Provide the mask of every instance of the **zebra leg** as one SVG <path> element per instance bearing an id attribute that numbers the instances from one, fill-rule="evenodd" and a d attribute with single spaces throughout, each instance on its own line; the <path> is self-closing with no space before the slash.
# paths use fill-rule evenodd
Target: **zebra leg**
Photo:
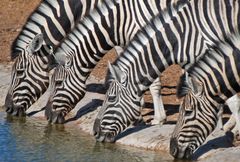
<path id="1" fill-rule="evenodd" d="M 223 129 L 225 132 L 230 131 L 233 129 L 236 124 L 236 121 L 234 115 L 231 115 L 228 121 L 224 124 Z"/>
<path id="2" fill-rule="evenodd" d="M 234 124 L 236 124 L 235 127 L 235 129 L 232 129 L 233 133 L 236 135 L 238 135 L 240 132 L 240 97 L 237 95 L 236 95 L 232 97 L 227 100 L 226 102 L 229 107 L 229 108 L 232 113 L 232 114 L 229 120 L 231 120 L 230 122 Z M 230 129 L 226 127 L 225 127 L 225 129 Z M 225 123 L 228 124 L 228 123 L 229 122 Z M 235 119 L 235 123 L 234 121 Z"/>
<path id="3" fill-rule="evenodd" d="M 164 108 L 163 101 L 162 103 L 162 98 L 160 93 L 161 87 L 160 79 L 159 77 L 151 84 L 150 88 L 149 88 L 153 99 L 154 109 L 154 117 L 152 121 L 151 122 L 152 125 L 160 124 L 160 125 L 164 123 L 166 120 L 166 114 Z"/>
<path id="4" fill-rule="evenodd" d="M 220 109 L 218 113 L 218 118 L 217 127 L 215 128 L 219 129 L 223 129 L 223 120 L 222 122 L 223 109 L 224 105 L 220 105 Z"/>

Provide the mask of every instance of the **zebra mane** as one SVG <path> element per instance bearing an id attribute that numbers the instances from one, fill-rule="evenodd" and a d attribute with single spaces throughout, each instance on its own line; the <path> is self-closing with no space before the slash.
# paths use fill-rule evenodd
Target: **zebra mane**
<path id="1" fill-rule="evenodd" d="M 111 73 L 109 65 L 108 66 L 105 79 L 104 85 L 105 89 L 109 89 L 109 87 L 112 81 L 115 80 L 115 77 L 113 73 Z M 113 64 L 117 61 L 115 61 L 111 64 Z M 120 55 L 117 56 L 120 57 Z M 110 64 L 110 62 L 107 63 Z"/>
<path id="2" fill-rule="evenodd" d="M 179 82 L 177 86 L 176 96 L 179 98 L 182 98 L 183 97 L 188 93 L 189 89 L 189 82 L 188 84 L 187 79 L 186 75 L 187 76 L 186 72 L 182 75 L 181 76 L 179 80 Z"/>
<path id="3" fill-rule="evenodd" d="M 110 72 L 109 68 L 108 68 L 106 73 L 105 80 L 103 86 L 104 84 L 104 87 L 106 90 L 109 89 L 110 84 L 113 79 L 113 77 Z"/>

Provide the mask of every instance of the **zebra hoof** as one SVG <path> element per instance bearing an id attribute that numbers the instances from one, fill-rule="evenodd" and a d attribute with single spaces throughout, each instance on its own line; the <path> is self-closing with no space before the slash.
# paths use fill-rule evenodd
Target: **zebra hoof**
<path id="1" fill-rule="evenodd" d="M 166 119 L 159 120 L 155 119 L 154 118 L 151 122 L 151 125 L 163 125 L 166 121 Z"/>

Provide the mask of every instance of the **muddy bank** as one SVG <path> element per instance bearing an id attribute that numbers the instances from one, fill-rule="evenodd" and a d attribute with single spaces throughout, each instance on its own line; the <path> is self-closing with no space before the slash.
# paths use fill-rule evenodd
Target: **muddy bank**
<path id="1" fill-rule="evenodd" d="M 174 122 L 173 124 L 169 123 L 162 126 L 156 126 L 142 125 L 129 129 L 118 138 L 117 143 L 154 150 L 164 151 L 168 153 L 169 147 L 169 139 L 174 127 Z M 66 125 L 73 125 L 82 130 L 92 135 L 92 130 L 93 122 L 104 97 L 102 84 L 103 80 L 96 79 L 94 76 L 90 76 L 87 83 L 88 85 L 87 87 L 88 91 L 85 97 L 68 116 Z M 233 162 L 235 161 L 239 161 L 240 155 L 240 147 L 235 147 L 231 144 L 233 139 L 231 134 L 224 134 L 221 130 L 216 130 L 208 139 L 208 140 L 195 154 L 194 159 L 198 159 L 200 161 L 229 161 Z M 11 65 L 0 64 L 0 88 L 2 93 L 0 95 L 1 107 L 4 103 L 4 100 L 6 95 L 8 86 L 10 81 L 10 77 Z M 38 102 L 27 111 L 29 117 L 36 117 L 41 118 L 45 121 L 43 107 L 45 106 L 48 96 L 48 91 Z"/>

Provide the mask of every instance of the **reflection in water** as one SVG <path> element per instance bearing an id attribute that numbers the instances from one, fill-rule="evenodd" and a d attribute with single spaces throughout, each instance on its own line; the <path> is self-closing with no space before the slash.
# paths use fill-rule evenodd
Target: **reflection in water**
<path id="1" fill-rule="evenodd" d="M 18 118 L 6 117 L 5 113 L 0 111 L 0 161 L 71 161 L 94 162 L 112 162 L 125 161 L 132 162 L 151 161 L 171 161 L 169 155 L 164 155 L 158 152 L 149 151 L 141 149 L 137 149 L 132 147 L 128 147 L 116 144 L 110 144 L 96 143 L 93 137 L 81 132 L 74 127 L 65 127 L 62 125 L 49 125 L 46 121 L 30 118 Z"/>

